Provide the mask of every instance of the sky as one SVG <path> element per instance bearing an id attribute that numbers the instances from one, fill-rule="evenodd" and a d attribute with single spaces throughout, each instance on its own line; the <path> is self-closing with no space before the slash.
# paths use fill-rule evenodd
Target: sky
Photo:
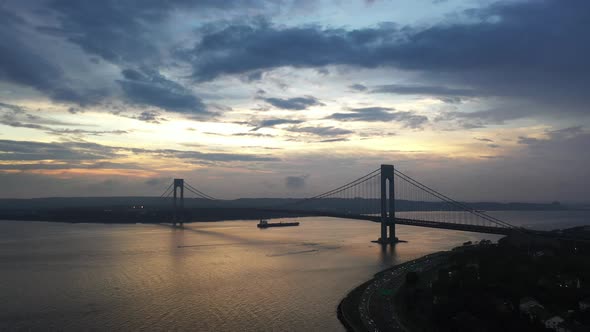
<path id="1" fill-rule="evenodd" d="M 386 163 L 457 199 L 468 201 L 588 202 L 590 178 L 590 42 L 590 2 L 586 0 L 487 1 L 483 0 L 317 0 L 168 0 L 35 0 L 3 0 L 0 9 L 0 198 L 160 195 L 173 178 L 182 178 L 212 196 L 231 199 L 241 197 L 305 197 L 326 191 L 375 170 Z"/>

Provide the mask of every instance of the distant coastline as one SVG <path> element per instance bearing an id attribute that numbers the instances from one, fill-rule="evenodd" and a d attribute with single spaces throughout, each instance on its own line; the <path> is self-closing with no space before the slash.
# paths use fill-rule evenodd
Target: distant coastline
<path id="1" fill-rule="evenodd" d="M 58 197 L 36 198 L 0 198 L 0 210 L 48 209 L 69 208 L 95 208 L 100 207 L 104 208 L 142 206 L 149 208 L 172 208 L 172 199 L 163 199 L 158 197 L 144 196 L 110 196 L 108 197 Z M 290 204 L 301 200 L 300 198 L 244 198 L 229 200 L 218 200 L 214 201 L 194 198 L 185 198 L 185 208 L 242 208 L 268 206 L 273 207 Z M 462 202 L 476 210 L 496 211 L 529 210 L 590 210 L 590 204 L 564 204 L 559 202 L 543 203 L 509 202 Z M 334 198 L 321 203 L 327 206 L 332 207 L 344 206 L 351 210 L 361 207 L 365 207 L 368 199 L 358 198 L 351 200 Z M 402 212 L 407 210 L 407 204 L 416 203 L 404 200 L 396 200 L 396 209 Z M 437 202 L 429 202 L 429 207 L 437 207 Z"/>
<path id="2" fill-rule="evenodd" d="M 154 197 L 83 197 L 79 198 L 46 198 L 24 199 L 0 199 L 0 220 L 37 220 L 78 223 L 159 223 L 167 221 L 173 217 L 172 201 Z M 201 199 L 185 199 L 184 213 L 186 222 L 237 220 L 254 220 L 264 218 L 281 218 L 302 217 L 306 214 L 288 212 L 262 212 L 253 208 L 287 206 L 299 199 L 268 199 L 264 198 L 212 201 Z M 483 203 L 466 203 L 475 210 L 496 211 L 569 211 L 590 210 L 586 205 L 563 205 L 557 202 L 547 204 L 539 203 Z M 352 214 L 361 214 L 367 205 L 367 200 L 358 198 L 354 200 L 334 199 L 321 203 L 323 208 L 344 210 Z M 396 202 L 396 207 L 399 212 L 409 211 L 417 203 L 401 200 Z M 432 210 L 438 209 L 437 204 L 430 202 L 428 207 Z"/>

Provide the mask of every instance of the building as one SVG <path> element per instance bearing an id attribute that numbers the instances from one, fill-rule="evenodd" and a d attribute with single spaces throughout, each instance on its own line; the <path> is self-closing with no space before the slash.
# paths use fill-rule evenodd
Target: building
<path id="1" fill-rule="evenodd" d="M 543 306 L 539 302 L 534 299 L 530 297 L 525 297 L 520 300 L 519 311 L 528 317 L 531 321 L 540 320 L 544 319 L 547 315 Z"/>
<path id="2" fill-rule="evenodd" d="M 558 316 L 553 316 L 543 322 L 546 328 L 551 329 L 558 332 L 566 332 L 571 331 L 565 327 L 564 324 L 564 320 L 562 317 Z"/>

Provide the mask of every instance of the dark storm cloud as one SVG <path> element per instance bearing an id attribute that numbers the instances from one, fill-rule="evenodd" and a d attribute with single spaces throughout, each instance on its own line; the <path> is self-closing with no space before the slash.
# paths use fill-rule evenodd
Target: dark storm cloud
<path id="1" fill-rule="evenodd" d="M 71 1 L 67 0 L 53 0 L 48 3 L 48 8 L 58 14 L 59 28 L 50 29 L 54 34 L 58 33 L 64 36 L 71 42 L 79 46 L 88 53 L 97 55 L 110 62 L 118 63 L 159 62 L 157 58 L 159 53 L 157 36 L 162 32 L 161 24 L 167 20 L 174 11 L 188 11 L 193 10 L 199 13 L 209 10 L 225 11 L 243 8 L 263 8 L 271 1 L 255 0 L 232 0 L 226 1 L 204 0 L 197 1 L 185 0 L 172 0 L 168 1 L 148 0 L 141 1 L 133 0 L 104 0 L 100 1 L 88 0 Z"/>
<path id="2" fill-rule="evenodd" d="M 295 189 L 295 190 L 304 188 L 306 184 L 306 179 L 308 178 L 307 174 L 302 176 L 287 176 L 285 179 L 285 186 L 289 189 Z"/>
<path id="3" fill-rule="evenodd" d="M 30 45 L 31 40 L 22 40 L 27 38 L 26 31 L 28 27 L 25 21 L 15 14 L 0 7 L 0 51 L 0 80 L 9 82 L 24 86 L 31 87 L 46 94 L 56 101 L 74 102 L 83 105 L 95 102 L 105 95 L 106 91 L 96 90 L 74 89 L 67 79 L 61 67 L 44 57 L 43 48 Z"/>
<path id="4" fill-rule="evenodd" d="M 0 79 L 36 88 L 40 90 L 46 90 L 51 89 L 51 84 L 62 77 L 62 73 L 61 69 L 49 63 L 40 55 L 17 39 L 19 33 L 16 20 L 13 14 L 0 9 L 0 16 L 4 19 L 0 21 Z"/>
<path id="5" fill-rule="evenodd" d="M 399 28 L 391 24 L 383 24 L 377 27 L 353 30 L 321 28 L 317 26 L 279 28 L 267 22 L 232 25 L 200 32 L 203 37 L 186 58 L 193 63 L 195 77 L 201 80 L 209 80 L 223 74 L 236 74 L 285 66 L 300 67 L 320 67 L 328 65 L 345 65 L 369 68 L 385 66 L 424 72 L 427 79 L 455 85 L 473 87 L 473 91 L 445 91 L 453 94 L 495 95 L 541 99 L 545 102 L 573 106 L 567 112 L 586 112 L 589 95 L 586 90 L 590 75 L 590 44 L 582 41 L 587 31 L 590 18 L 590 2 L 583 0 L 572 0 L 565 6 L 560 0 L 503 2 L 462 13 L 465 19 L 437 24 L 425 29 L 409 27 Z M 443 90 L 428 89 L 430 93 L 445 94 Z"/>
<path id="6" fill-rule="evenodd" d="M 157 72 L 150 70 L 139 71 L 131 69 L 126 69 L 121 72 L 125 79 L 118 81 L 125 93 L 126 100 L 132 103 L 142 105 L 152 105 L 170 111 L 195 114 L 207 114 L 208 112 L 206 107 L 200 99 L 192 94 L 189 90 L 177 83 L 167 79 Z"/>
<path id="7" fill-rule="evenodd" d="M 420 128 L 428 122 L 428 118 L 424 116 L 415 114 L 414 112 L 402 111 L 396 111 L 392 108 L 378 107 L 369 107 L 365 108 L 361 108 L 351 109 L 350 112 L 344 113 L 334 113 L 326 118 L 341 121 L 351 121 L 374 122 L 389 122 L 394 121 L 402 123 L 403 127 L 414 128 Z"/>
<path id="8" fill-rule="evenodd" d="M 206 114 L 205 107 L 200 99 L 192 94 L 184 87 L 159 75 L 158 71 L 168 59 L 163 58 L 168 30 L 163 26 L 174 11 L 181 10 L 216 11 L 237 10 L 242 7 L 255 8 L 265 8 L 267 1 L 247 0 L 223 1 L 137 1 L 133 0 L 79 1 L 51 0 L 19 6 L 15 1 L 4 4 L 0 11 L 0 80 L 35 88 L 55 101 L 76 103 L 82 106 L 100 103 L 116 94 L 116 87 L 86 88 L 97 85 L 90 81 L 95 66 L 88 66 L 89 72 L 78 72 L 78 66 L 58 65 L 57 60 L 75 56 L 77 61 L 100 65 L 100 58 L 123 68 L 133 65 L 153 68 L 151 73 L 144 71 L 141 77 L 126 76 L 126 80 L 118 82 L 123 91 L 125 99 L 132 104 L 150 105 L 176 112 Z M 84 59 L 83 54 L 65 47 L 53 49 L 44 46 L 49 43 L 53 45 L 65 41 L 72 43 L 80 47 L 89 56 Z M 17 13 L 28 19 L 22 19 Z"/>
<path id="9" fill-rule="evenodd" d="M 202 31 L 203 37 L 193 50 L 185 54 L 185 58 L 194 64 L 195 77 L 201 80 L 209 80 L 224 74 L 235 74 L 284 66 L 305 67 L 319 67 L 332 64 L 356 64 L 366 53 L 365 47 L 371 42 L 376 42 L 380 38 L 379 31 L 368 29 L 367 31 L 349 32 L 342 30 L 325 30 L 318 27 L 298 27 L 279 29 L 264 21 L 248 25 L 231 25 L 216 31 Z"/>
<path id="10" fill-rule="evenodd" d="M 89 54 L 95 54 L 110 62 L 133 61 L 140 61 L 157 54 L 158 50 L 152 35 L 148 29 L 153 28 L 160 22 L 168 16 L 172 2 L 145 1 L 145 3 L 134 1 L 78 1 L 56 0 L 49 3 L 49 8 L 59 14 L 60 27 L 54 30 L 61 33 L 71 42 L 78 45 Z"/>
<path id="11" fill-rule="evenodd" d="M 297 97 L 285 99 L 277 98 L 261 98 L 266 102 L 276 107 L 281 109 L 294 110 L 304 110 L 312 106 L 319 106 L 324 105 L 318 99 L 312 96 L 306 96 L 304 97 Z"/>

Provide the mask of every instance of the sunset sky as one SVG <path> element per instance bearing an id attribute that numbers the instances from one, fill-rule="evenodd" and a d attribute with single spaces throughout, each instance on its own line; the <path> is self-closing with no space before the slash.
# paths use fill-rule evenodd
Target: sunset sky
<path id="1" fill-rule="evenodd" d="M 456 198 L 471 201 L 586 202 L 590 193 L 590 59 L 590 1 L 380 0 L 369 1 L 191 0 L 20 1 L 0 1 L 0 197 L 160 195 L 174 177 L 182 178 L 211 195 L 224 198 L 253 197 L 303 197 L 328 190 L 371 171 L 385 162 Z"/>

